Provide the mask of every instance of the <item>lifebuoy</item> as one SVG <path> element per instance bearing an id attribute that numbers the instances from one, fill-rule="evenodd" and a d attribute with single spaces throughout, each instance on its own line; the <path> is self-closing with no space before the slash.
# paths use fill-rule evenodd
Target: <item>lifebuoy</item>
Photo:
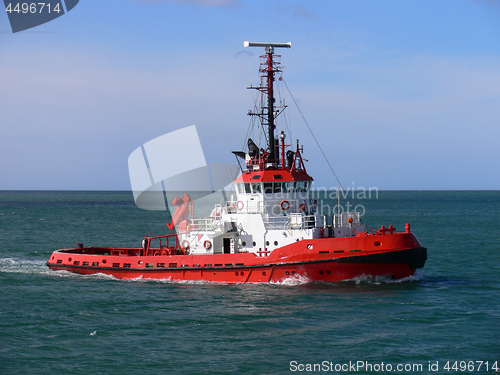
<path id="1" fill-rule="evenodd" d="M 189 241 L 187 240 L 183 240 L 181 244 L 182 247 L 185 248 L 189 248 Z"/>
<path id="2" fill-rule="evenodd" d="M 238 201 L 236 205 L 236 206 L 238 210 L 242 210 L 244 206 L 244 203 L 242 201 Z"/>
<path id="3" fill-rule="evenodd" d="M 288 209 L 290 206 L 289 202 L 286 200 L 284 200 L 280 202 L 280 206 L 282 210 L 288 210 Z"/>
<path id="4" fill-rule="evenodd" d="M 203 245 L 206 250 L 210 249 L 212 245 L 210 241 L 209 240 L 205 240 Z"/>

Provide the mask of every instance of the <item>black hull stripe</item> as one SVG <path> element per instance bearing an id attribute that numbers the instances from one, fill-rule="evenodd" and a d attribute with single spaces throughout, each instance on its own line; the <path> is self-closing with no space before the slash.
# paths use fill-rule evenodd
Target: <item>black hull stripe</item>
<path id="1" fill-rule="evenodd" d="M 357 257 L 342 258 L 338 259 L 339 262 L 352 263 L 407 263 L 410 269 L 423 268 L 427 259 L 427 249 L 423 247 L 415 248 L 397 251 L 393 251 L 376 254 L 371 254 L 356 256 Z"/>

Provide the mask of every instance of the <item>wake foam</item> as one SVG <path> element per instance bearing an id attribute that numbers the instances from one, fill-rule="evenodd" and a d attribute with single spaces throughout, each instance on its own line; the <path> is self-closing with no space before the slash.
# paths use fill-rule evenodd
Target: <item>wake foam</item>
<path id="1" fill-rule="evenodd" d="M 420 281 L 424 279 L 424 277 L 417 269 L 414 274 L 414 275 L 403 278 L 398 279 L 394 279 L 389 276 L 374 276 L 376 277 L 364 275 L 347 280 L 343 282 L 353 282 L 357 284 L 357 285 L 364 284 L 380 285 L 381 284 L 398 284 L 402 283 Z"/>
<path id="2" fill-rule="evenodd" d="M 48 273 L 49 269 L 45 265 L 45 260 L 36 260 L 20 259 L 9 257 L 7 258 L 0 258 L 0 272 L 7 273 L 37 274 Z"/>
<path id="3" fill-rule="evenodd" d="M 119 280 L 112 276 L 100 273 L 88 275 L 79 274 L 63 270 L 52 270 L 47 267 L 44 260 L 33 260 L 9 257 L 7 258 L 0 258 L 0 273 L 7 273 L 22 274 L 46 276 L 52 277 L 73 278 L 98 279 L 113 280 Z"/>
<path id="4" fill-rule="evenodd" d="M 294 286 L 299 285 L 303 285 L 311 282 L 311 280 L 307 277 L 296 274 L 295 275 L 291 275 L 282 279 L 278 281 L 272 281 L 268 284 L 279 285 Z"/>

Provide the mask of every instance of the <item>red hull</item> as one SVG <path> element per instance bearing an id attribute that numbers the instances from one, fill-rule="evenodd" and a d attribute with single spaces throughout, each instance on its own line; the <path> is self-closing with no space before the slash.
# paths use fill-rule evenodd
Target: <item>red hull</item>
<path id="1" fill-rule="evenodd" d="M 412 233 L 395 233 L 383 235 L 369 235 L 361 234 L 355 237 L 303 240 L 275 250 L 268 256 L 258 256 L 252 253 L 193 255 L 172 255 L 140 256 L 141 249 L 97 248 L 93 247 L 57 250 L 53 253 L 47 264 L 52 270 L 64 270 L 81 274 L 91 274 L 102 273 L 122 279 L 144 278 L 149 279 L 166 279 L 176 281 L 204 281 L 228 283 L 245 283 L 278 282 L 291 278 L 302 278 L 307 281 L 316 281 L 335 282 L 362 276 L 387 276 L 397 279 L 413 275 L 416 269 L 424 266 L 428 254 Z"/>

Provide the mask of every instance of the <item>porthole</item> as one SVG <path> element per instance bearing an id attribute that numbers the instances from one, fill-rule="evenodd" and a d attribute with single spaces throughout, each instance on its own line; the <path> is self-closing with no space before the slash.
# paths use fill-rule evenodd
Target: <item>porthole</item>
<path id="1" fill-rule="evenodd" d="M 287 276 L 291 274 L 289 273 L 291 272 L 287 271 L 285 273 Z"/>
<path id="2" fill-rule="evenodd" d="M 253 246 L 255 247 L 256 246 L 256 242 L 254 240 L 253 242 Z"/>
<path id="3" fill-rule="evenodd" d="M 313 245 L 312 244 L 308 244 L 307 247 L 309 249 L 313 249 Z"/>
<path id="4" fill-rule="evenodd" d="M 323 272 L 325 271 L 321 270 L 320 269 L 319 274 L 323 275 L 325 273 Z"/>
<path id="5" fill-rule="evenodd" d="M 104 264 L 106 264 L 107 260 L 106 262 L 106 259 L 103 259 L 102 262 Z"/>
<path id="6" fill-rule="evenodd" d="M 263 276 L 266 276 L 266 272 L 264 270 L 262 273 Z"/>
<path id="7" fill-rule="evenodd" d="M 274 241 L 274 245 L 277 246 L 278 246 L 278 241 Z"/>
<path id="8" fill-rule="evenodd" d="M 244 246 L 246 246 L 246 242 L 244 241 L 242 241 L 242 246 L 246 247 Z"/>
<path id="9" fill-rule="evenodd" d="M 381 246 L 381 243 L 379 241 L 375 241 L 377 242 L 374 242 L 374 246 Z"/>
<path id="10" fill-rule="evenodd" d="M 270 242 L 269 244 L 269 241 L 266 241 L 266 246 L 269 246 Z"/>

